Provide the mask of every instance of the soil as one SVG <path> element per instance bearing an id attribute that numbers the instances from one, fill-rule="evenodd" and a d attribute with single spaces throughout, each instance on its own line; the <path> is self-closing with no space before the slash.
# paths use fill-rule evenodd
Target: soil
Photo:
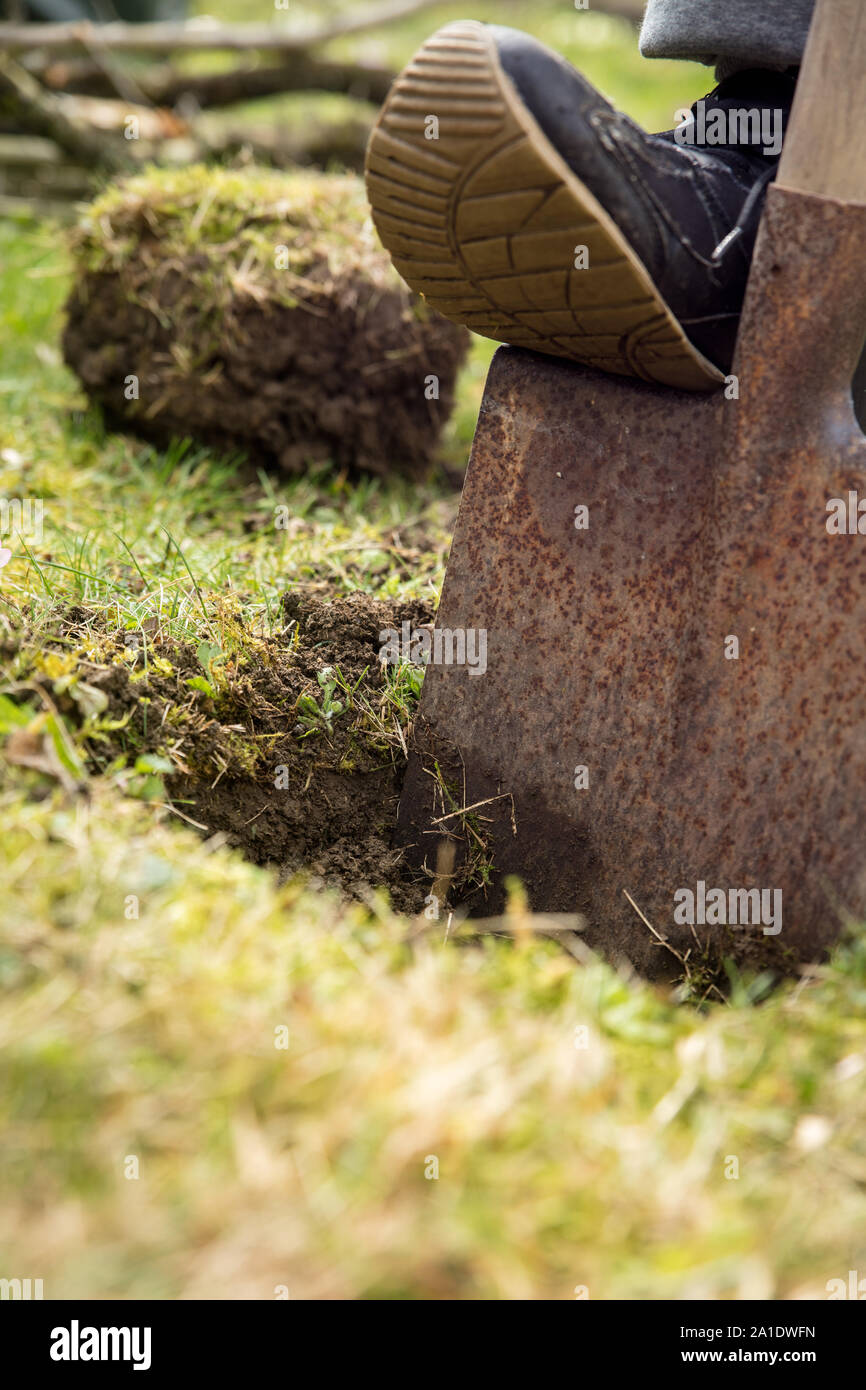
<path id="1" fill-rule="evenodd" d="M 277 734 L 257 777 L 227 775 L 212 786 L 195 777 L 171 779 L 174 798 L 193 801 L 189 813 L 212 831 L 221 831 L 255 863 L 277 865 L 282 879 L 304 870 L 314 886 L 321 884 L 363 899 L 374 887 L 385 887 L 398 911 L 418 912 L 428 888 L 392 844 L 406 761 L 399 746 L 369 743 L 352 732 L 350 724 L 335 720 L 332 734 L 297 739 L 295 709 L 298 693 L 318 692 L 318 674 L 327 667 L 339 668 L 351 688 L 359 681 L 358 694 L 373 704 L 385 681 L 378 657 L 380 631 L 408 621 L 414 625 L 431 621 L 433 611 L 419 603 L 389 603 L 358 593 L 330 602 L 288 594 L 284 601 L 289 638 L 296 632 L 300 643 L 293 654 L 284 647 L 271 667 L 251 674 L 244 689 L 236 687 L 221 713 L 232 721 L 245 709 L 251 732 Z M 273 768 L 284 768 L 285 788 L 275 789 Z"/>
<path id="2" fill-rule="evenodd" d="M 130 669 L 129 646 L 135 635 L 107 628 L 95 635 L 92 611 L 68 609 L 60 630 L 63 652 L 79 645 L 83 653 L 81 678 L 108 697 L 104 720 L 123 721 L 123 728 L 92 745 L 94 770 L 105 768 L 121 754 L 130 768 L 143 755 L 168 757 L 177 771 L 165 777 L 166 800 L 207 834 L 221 833 L 255 863 L 276 866 L 282 879 L 303 870 L 315 886 L 332 886 L 352 897 L 364 898 L 376 887 L 386 887 L 396 909 L 412 914 L 421 908 L 430 884 L 407 865 L 393 843 L 398 800 L 405 770 L 405 754 L 392 717 L 378 720 L 387 696 L 385 671 L 378 659 L 381 630 L 430 622 L 433 611 L 420 602 L 388 602 L 357 593 L 327 601 L 294 593 L 284 596 L 285 628 L 277 638 L 252 640 L 238 653 L 212 665 L 206 678 L 199 648 L 153 635 L 148 641 L 148 675 L 138 659 Z M 353 693 L 350 701 L 338 688 L 332 693 L 348 706 L 329 722 L 312 716 L 303 696 L 322 707 L 323 691 L 319 676 L 337 668 Z M 69 696 L 55 697 L 66 719 L 79 719 L 78 707 Z M 213 693 L 190 687 L 189 680 L 208 683 Z"/>

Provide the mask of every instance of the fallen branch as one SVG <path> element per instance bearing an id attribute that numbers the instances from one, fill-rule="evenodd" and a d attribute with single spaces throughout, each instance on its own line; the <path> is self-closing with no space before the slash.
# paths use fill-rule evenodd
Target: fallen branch
<path id="1" fill-rule="evenodd" d="M 395 0 L 395 2 L 352 19 L 344 19 L 307 33 L 278 24 L 227 24 L 200 19 L 187 22 L 162 22 L 147 24 L 129 24 L 118 22 L 97 26 L 89 21 L 38 25 L 0 24 L 0 51 L 17 52 L 35 48 L 57 50 L 94 46 L 119 52 L 158 53 L 186 50 L 196 50 L 301 52 L 345 36 L 386 25 L 433 6 L 439 0 Z"/>
<path id="2" fill-rule="evenodd" d="M 76 162 L 118 172 L 128 167 L 131 162 L 114 142 L 71 120 L 62 99 L 44 90 L 28 72 L 11 58 L 0 52 L 0 107 L 11 116 L 22 133 L 51 139 Z"/>
<path id="3" fill-rule="evenodd" d="M 87 21 L 39 24 L 0 23 L 0 51 L 19 52 L 36 48 L 55 51 L 94 46 L 119 52 L 156 53 L 190 50 L 302 52 L 339 38 L 384 26 L 434 6 L 442 0 L 397 0 L 353 19 L 344 19 L 305 34 L 281 24 L 225 24 L 201 18 L 186 22 L 161 22 L 146 24 L 113 23 L 97 25 Z M 637 21 L 641 18 L 644 0 L 591 0 L 591 10 Z"/>
<path id="4" fill-rule="evenodd" d="M 144 104 L 146 100 L 136 82 L 115 59 L 114 55 L 104 49 L 99 42 L 85 42 L 85 46 L 90 54 L 94 64 L 101 69 L 110 87 L 108 95 L 117 96 L 137 104 Z"/>
<path id="5" fill-rule="evenodd" d="M 387 69 L 359 63 L 344 63 L 319 59 L 307 54 L 300 54 L 286 62 L 240 67 L 228 72 L 201 75 L 183 74 L 163 65 L 153 71 L 137 74 L 138 101 L 146 100 L 155 106 L 172 107 L 182 100 L 192 100 L 201 109 L 220 107 L 294 91 L 322 91 L 342 93 L 379 105 L 385 98 L 396 74 Z M 54 59 L 38 68 L 31 64 L 27 68 L 49 89 L 92 96 L 107 97 L 115 95 L 117 86 L 114 76 L 95 63 L 68 63 Z"/>

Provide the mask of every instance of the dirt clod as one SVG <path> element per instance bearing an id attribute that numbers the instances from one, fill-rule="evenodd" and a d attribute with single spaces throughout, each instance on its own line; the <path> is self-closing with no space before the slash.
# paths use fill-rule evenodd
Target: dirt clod
<path id="1" fill-rule="evenodd" d="M 453 408 L 455 376 L 468 346 L 469 335 L 431 310 L 401 282 L 372 230 L 361 184 L 355 177 L 200 169 L 146 173 L 113 187 L 91 207 L 75 236 L 79 279 L 68 302 L 64 356 L 112 425 L 163 443 L 185 436 L 226 451 L 244 450 L 252 461 L 296 475 L 320 460 L 379 474 L 398 472 L 421 477 L 436 456 L 440 433 Z"/>

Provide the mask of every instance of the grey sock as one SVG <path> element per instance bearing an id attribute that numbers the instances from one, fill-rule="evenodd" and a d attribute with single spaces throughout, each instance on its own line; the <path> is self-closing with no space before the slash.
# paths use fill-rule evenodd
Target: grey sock
<path id="1" fill-rule="evenodd" d="M 720 79 L 742 69 L 753 67 L 785 69 L 800 64 L 815 0 L 649 0 L 640 36 L 640 50 L 643 56 L 688 59 L 716 66 Z"/>

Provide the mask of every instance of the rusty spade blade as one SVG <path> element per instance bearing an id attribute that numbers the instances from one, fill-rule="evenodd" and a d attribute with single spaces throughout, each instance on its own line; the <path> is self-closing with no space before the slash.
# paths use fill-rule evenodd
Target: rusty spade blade
<path id="1" fill-rule="evenodd" d="M 443 647 L 427 671 L 400 815 L 401 838 L 432 870 L 443 835 L 459 837 L 460 816 L 441 820 L 448 805 L 435 790 L 446 782 L 457 806 L 476 806 L 476 830 L 489 840 L 494 868 L 490 887 L 474 899 L 487 913 L 500 907 L 508 874 L 522 878 L 534 909 L 584 912 L 587 943 L 656 977 L 679 969 L 648 924 L 676 950 L 786 968 L 820 955 L 847 916 L 866 913 L 866 661 L 866 534 L 859 533 L 859 501 L 866 533 L 866 442 L 854 416 L 850 384 L 866 328 L 866 206 L 774 187 L 770 190 L 751 277 L 732 380 L 726 391 L 704 397 L 610 377 L 510 348 L 498 351 L 489 375 L 437 621 Z M 461 632 L 475 663 L 459 662 Z"/>

